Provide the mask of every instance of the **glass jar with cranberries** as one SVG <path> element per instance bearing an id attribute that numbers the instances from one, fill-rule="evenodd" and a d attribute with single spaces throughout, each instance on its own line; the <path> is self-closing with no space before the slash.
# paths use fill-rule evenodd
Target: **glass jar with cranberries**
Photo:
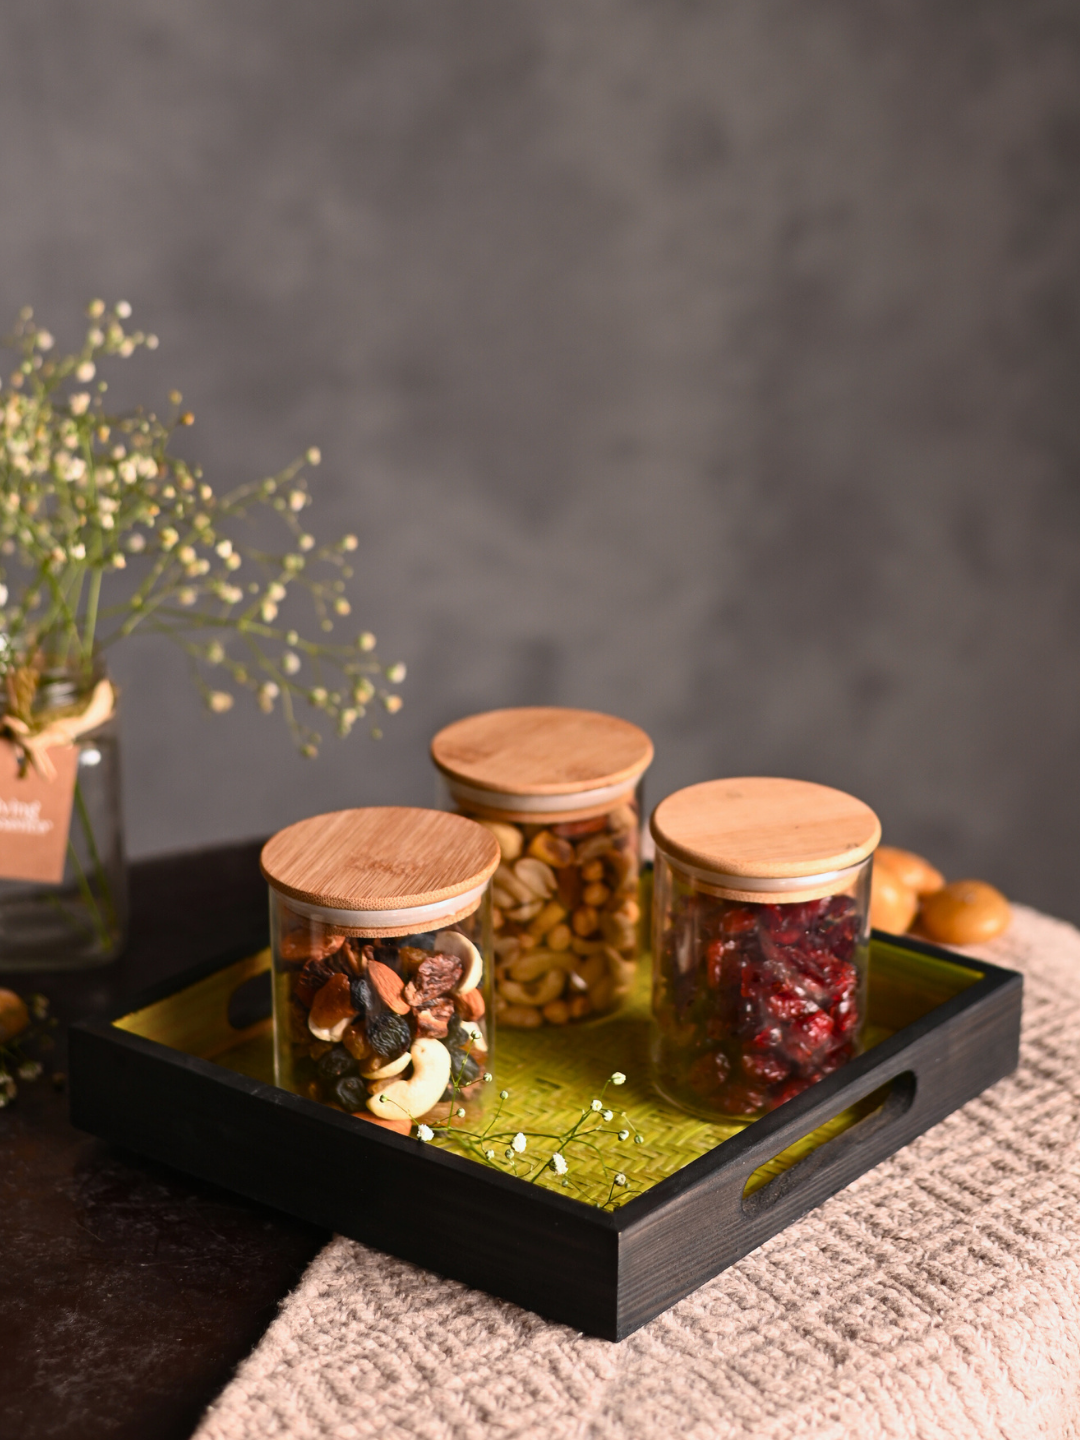
<path id="1" fill-rule="evenodd" d="M 499 861 L 499 847 L 489 832 L 463 817 L 408 807 L 376 807 L 341 811 L 299 822 L 276 834 L 262 850 L 262 871 L 270 886 L 274 998 L 275 1074 L 277 1085 L 404 1135 L 416 1125 L 450 1124 L 475 1115 L 491 1085 L 493 1064 L 490 944 L 490 878 Z"/>
<path id="2" fill-rule="evenodd" d="M 881 826 L 869 807 L 842 792 L 808 782 L 754 777 L 706 782 L 675 793 L 656 808 L 650 825 L 656 844 L 654 907 L 653 1061 L 655 1082 L 664 1096 L 682 1108 L 705 1117 L 756 1118 L 798 1094 L 857 1054 L 866 1013 L 870 872 Z"/>

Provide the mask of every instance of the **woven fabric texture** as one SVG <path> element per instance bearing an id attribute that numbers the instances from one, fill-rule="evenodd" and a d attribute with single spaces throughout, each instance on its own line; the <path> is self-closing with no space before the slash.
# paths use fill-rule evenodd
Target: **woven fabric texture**
<path id="1" fill-rule="evenodd" d="M 1019 906 L 1010 932 L 976 954 L 1025 972 L 1023 1060 L 1016 1072 L 621 1344 L 595 1340 L 345 1239 L 336 1239 L 317 1257 L 257 1348 L 203 1419 L 195 1440 L 323 1440 L 412 1440 L 617 1440 L 676 1436 L 683 1440 L 915 1437 L 919 1440 L 1076 1438 L 1080 1417 L 1080 931 Z"/>

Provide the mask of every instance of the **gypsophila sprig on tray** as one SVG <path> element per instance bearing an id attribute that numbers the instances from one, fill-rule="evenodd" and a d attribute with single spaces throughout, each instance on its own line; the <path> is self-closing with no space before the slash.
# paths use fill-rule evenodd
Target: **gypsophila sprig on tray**
<path id="1" fill-rule="evenodd" d="M 305 472 L 321 460 L 315 447 L 274 476 L 218 494 L 197 466 L 173 453 L 169 444 L 195 419 L 174 390 L 166 419 L 141 409 L 114 415 L 105 408 L 101 363 L 157 347 L 157 337 L 124 327 L 132 307 L 95 301 L 88 307 L 89 325 L 79 351 L 53 359 L 54 338 L 24 308 L 8 343 L 21 357 L 0 397 L 0 676 L 7 678 L 8 706 L 30 715 L 35 678 L 46 662 L 90 667 L 96 652 L 136 632 L 160 634 L 181 646 L 192 662 L 196 683 L 213 714 L 231 709 L 237 691 L 250 690 L 264 713 L 280 708 L 302 753 L 314 756 L 321 742 L 320 719 L 344 736 L 376 706 L 391 714 L 400 709 L 404 665 L 381 666 L 370 631 L 336 644 L 327 637 L 351 615 L 345 591 L 358 538 L 352 535 L 321 544 L 303 522 L 311 500 Z M 239 529 L 263 510 L 276 515 L 285 532 L 279 548 L 244 545 Z M 302 591 L 310 603 L 318 634 L 312 639 L 282 617 L 283 605 Z"/>
<path id="2" fill-rule="evenodd" d="M 582 1107 L 577 1117 L 560 1130 L 542 1131 L 502 1129 L 504 1108 L 511 1095 L 507 1090 L 500 1090 L 496 1107 L 481 1130 L 469 1130 L 450 1123 L 450 1117 L 465 1115 L 452 1096 L 446 1125 L 419 1124 L 415 1134 L 424 1142 L 440 1141 L 473 1159 L 530 1182 L 567 1190 L 576 1198 L 605 1209 L 616 1209 L 637 1191 L 621 1167 L 627 1157 L 623 1148 L 632 1136 L 634 1143 L 643 1144 L 643 1137 L 625 1112 L 616 1113 L 604 1103 L 609 1086 L 625 1084 L 626 1076 L 617 1070 L 605 1082 L 598 1096 Z M 492 1076 L 486 1073 L 483 1081 L 490 1083 Z"/>

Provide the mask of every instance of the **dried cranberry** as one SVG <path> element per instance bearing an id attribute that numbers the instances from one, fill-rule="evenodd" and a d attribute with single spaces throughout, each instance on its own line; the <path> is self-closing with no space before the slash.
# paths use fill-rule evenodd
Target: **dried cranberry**
<path id="1" fill-rule="evenodd" d="M 811 999 L 790 986 L 780 986 L 770 992 L 766 999 L 766 1007 L 769 1013 L 777 1019 L 783 1021 L 791 1021 L 818 1008 Z"/>
<path id="2" fill-rule="evenodd" d="M 768 1026 L 754 1034 L 749 1043 L 751 1048 L 759 1051 L 771 1049 L 780 1045 L 782 1038 L 782 1032 L 778 1026 Z"/>
<path id="3" fill-rule="evenodd" d="M 722 1107 L 727 1113 L 735 1115 L 753 1115 L 765 1109 L 768 1103 L 767 1095 L 762 1091 L 734 1083 L 725 1088 L 719 1098 Z"/>
<path id="4" fill-rule="evenodd" d="M 775 1102 L 777 1106 L 801 1093 L 814 1083 L 812 1079 L 807 1077 L 796 1076 L 789 1079 L 775 1098 Z"/>
<path id="5" fill-rule="evenodd" d="M 715 1096 L 729 1076 L 731 1068 L 730 1060 L 722 1050 L 701 1055 L 690 1066 L 688 1074 L 689 1083 L 696 1093 L 707 1099 Z"/>
<path id="6" fill-rule="evenodd" d="M 800 1064 L 806 1065 L 827 1048 L 834 1033 L 833 1022 L 825 1012 L 818 1010 L 810 1014 L 796 1019 L 790 1027 L 785 1048 L 791 1059 Z"/>
<path id="7" fill-rule="evenodd" d="M 760 1054 L 748 1051 L 741 1056 L 741 1069 L 752 1080 L 767 1084 L 773 1084 L 783 1080 L 790 1074 L 791 1066 L 774 1054 L 768 1053 Z"/>
<path id="8" fill-rule="evenodd" d="M 754 931 L 757 926 L 757 919 L 754 910 L 743 906 L 728 909 L 725 913 L 722 920 L 722 929 L 725 934 L 730 936 Z"/>

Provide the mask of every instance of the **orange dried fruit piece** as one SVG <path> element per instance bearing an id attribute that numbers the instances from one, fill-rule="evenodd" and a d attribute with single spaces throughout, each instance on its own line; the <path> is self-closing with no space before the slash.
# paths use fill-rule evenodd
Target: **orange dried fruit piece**
<path id="1" fill-rule="evenodd" d="M 901 934 L 906 931 L 914 919 L 918 908 L 918 896 L 886 865 L 878 866 L 875 859 L 871 883 L 870 921 L 872 927 L 896 934 Z"/>
<path id="2" fill-rule="evenodd" d="M 321 1040 L 338 1040 L 357 1013 L 356 1006 L 352 1003 L 349 977 L 342 973 L 336 973 L 315 994 L 308 1019 L 309 1030 Z"/>
<path id="3" fill-rule="evenodd" d="M 920 913 L 920 926 L 929 938 L 949 945 L 968 945 L 986 941 L 1003 932 L 1011 922 L 1011 909 L 1007 900 L 997 889 L 983 881 L 968 879 L 953 882 L 924 899 Z"/>
<path id="4" fill-rule="evenodd" d="M 892 846 L 880 845 L 874 855 L 875 870 L 880 866 L 886 866 L 909 889 L 920 897 L 931 894 L 945 886 L 944 876 L 923 857 L 913 852 Z"/>

